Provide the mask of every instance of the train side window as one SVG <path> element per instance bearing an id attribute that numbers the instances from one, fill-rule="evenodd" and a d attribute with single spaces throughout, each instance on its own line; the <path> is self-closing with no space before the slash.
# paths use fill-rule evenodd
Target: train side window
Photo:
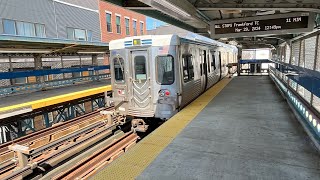
<path id="1" fill-rule="evenodd" d="M 147 79 L 146 64 L 146 60 L 145 56 L 135 56 L 134 60 L 135 68 L 134 66 L 135 70 L 135 79 L 138 80 L 145 80 Z"/>
<path id="2" fill-rule="evenodd" d="M 174 78 L 174 60 L 173 56 L 169 55 L 165 56 L 158 56 L 156 61 L 157 65 L 157 82 L 162 85 L 169 85 L 173 84 L 175 79 Z"/>
<path id="3" fill-rule="evenodd" d="M 211 66 L 213 70 L 216 70 L 216 64 L 215 53 L 213 50 L 211 53 L 212 57 Z"/>
<path id="4" fill-rule="evenodd" d="M 124 82 L 124 60 L 121 58 L 114 58 L 113 61 L 114 65 L 115 81 L 120 82 Z"/>
<path id="5" fill-rule="evenodd" d="M 192 55 L 191 54 L 187 54 L 182 56 L 183 58 L 183 74 L 184 82 L 187 82 L 193 79 L 194 77 L 194 71 L 192 59 Z"/>
<path id="6" fill-rule="evenodd" d="M 183 76 L 184 82 L 187 82 L 188 80 L 188 76 L 189 78 L 188 73 L 188 62 L 187 55 L 183 55 L 183 59 L 182 63 L 183 69 Z"/>

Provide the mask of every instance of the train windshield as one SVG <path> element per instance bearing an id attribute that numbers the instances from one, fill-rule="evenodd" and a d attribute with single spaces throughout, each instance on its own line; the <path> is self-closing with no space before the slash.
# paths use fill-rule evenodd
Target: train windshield
<path id="1" fill-rule="evenodd" d="M 174 83 L 174 60 L 172 56 L 170 55 L 166 56 L 158 56 L 157 59 L 157 82 L 162 85 L 169 85 Z"/>
<path id="2" fill-rule="evenodd" d="M 134 60 L 135 70 L 135 79 L 138 80 L 145 80 L 147 79 L 146 64 L 146 60 L 145 56 L 135 56 Z"/>
<path id="3" fill-rule="evenodd" d="M 118 58 L 114 58 L 114 64 L 115 80 L 118 81 L 123 82 L 124 80 L 124 68 L 123 63 L 124 65 L 124 60 L 122 58 L 116 57 Z"/>

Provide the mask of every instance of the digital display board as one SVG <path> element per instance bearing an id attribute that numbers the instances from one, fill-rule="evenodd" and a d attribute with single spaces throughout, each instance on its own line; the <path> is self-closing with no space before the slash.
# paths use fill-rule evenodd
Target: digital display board
<path id="1" fill-rule="evenodd" d="M 266 31 L 275 30 L 293 29 L 302 28 L 307 28 L 308 26 L 308 16 L 299 16 L 297 17 L 281 18 L 277 19 L 259 20 L 251 21 L 247 21 L 230 23 L 216 24 L 215 27 L 215 34 L 237 33 L 244 32 Z"/>
<path id="2" fill-rule="evenodd" d="M 211 24 L 211 31 L 213 30 L 215 36 L 225 37 L 228 35 L 242 36 L 251 36 L 263 34 L 283 34 L 287 29 L 287 33 L 291 33 L 298 32 L 298 30 L 303 31 L 311 31 L 313 27 L 310 29 L 310 21 L 312 18 L 309 13 L 298 13 L 300 14 L 294 13 L 296 14 L 288 14 L 282 15 L 284 14 L 264 16 L 259 16 L 247 18 L 240 18 L 236 19 L 224 20 L 217 21 Z"/>

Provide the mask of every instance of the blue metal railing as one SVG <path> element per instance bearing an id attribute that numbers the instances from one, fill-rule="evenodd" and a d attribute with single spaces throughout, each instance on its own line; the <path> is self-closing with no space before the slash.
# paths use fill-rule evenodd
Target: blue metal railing
<path id="1" fill-rule="evenodd" d="M 0 96 L 3 96 L 15 93 L 26 91 L 34 91 L 49 88 L 61 87 L 87 81 L 95 81 L 103 79 L 110 78 L 110 74 L 102 74 L 100 75 L 90 76 L 75 78 L 65 79 L 50 81 L 45 82 L 41 83 L 25 84 L 12 86 L 0 88 Z"/>
<path id="2" fill-rule="evenodd" d="M 107 65 L 105 66 L 94 66 L 75 68 L 67 68 L 51 69 L 33 70 L 22 71 L 6 72 L 0 72 L 0 80 L 3 79 L 11 79 L 24 77 L 37 76 L 43 76 L 47 75 L 56 74 L 71 73 L 76 72 L 91 71 L 104 70 L 109 69 L 109 66 Z"/>
<path id="3" fill-rule="evenodd" d="M 318 145 L 320 145 L 320 122 L 319 113 L 312 110 L 311 105 L 310 105 L 304 100 L 293 90 L 290 87 L 287 83 L 283 81 L 281 77 L 278 75 L 280 71 L 276 68 L 272 67 L 269 67 L 270 77 L 272 78 L 279 88 L 288 101 L 288 102 L 294 110 L 299 116 L 302 120 L 303 126 L 305 126 L 308 130 L 310 135 L 311 135 Z"/>
<path id="4" fill-rule="evenodd" d="M 287 77 L 306 89 L 316 96 L 320 97 L 320 72 L 315 70 L 312 70 L 307 68 L 301 67 L 278 61 L 272 60 L 277 65 L 276 68 L 279 72 L 284 73 L 285 73 Z"/>
<path id="5" fill-rule="evenodd" d="M 60 79 L 51 81 L 47 81 L 40 83 L 32 83 L 17 85 L 10 86 L 0 87 L 0 96 L 3 96 L 15 93 L 26 91 L 34 91 L 49 88 L 60 87 L 70 85 L 81 82 L 90 81 L 96 81 L 102 79 L 110 78 L 110 74 L 101 74 L 99 75 L 85 76 L 76 78 Z M 24 71 L 6 72 L 0 72 L 0 80 L 3 79 L 9 79 L 22 78 L 42 76 L 55 74 L 72 73 L 77 72 L 92 71 L 104 70 L 109 69 L 109 66 L 85 66 L 87 67 L 67 68 L 53 69 L 31 70 Z"/>
<path id="6" fill-rule="evenodd" d="M 273 62 L 268 59 L 242 59 L 240 60 L 239 61 L 240 64 L 255 63 L 271 63 Z"/>

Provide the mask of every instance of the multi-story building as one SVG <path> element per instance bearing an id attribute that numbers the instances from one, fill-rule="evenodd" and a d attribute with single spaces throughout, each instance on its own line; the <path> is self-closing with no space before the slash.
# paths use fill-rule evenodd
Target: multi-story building
<path id="1" fill-rule="evenodd" d="M 124 38 L 128 36 L 133 36 L 142 35 L 146 34 L 146 18 L 145 16 L 129 10 L 123 8 L 101 0 L 99 2 L 99 10 L 101 29 L 101 38 L 102 42 L 109 42 L 116 39 Z M 104 61 L 105 64 L 109 64 L 109 60 L 108 56 L 105 56 Z"/>
<path id="2" fill-rule="evenodd" d="M 104 1 L 99 1 L 99 7 L 101 27 L 101 38 L 103 42 L 109 42 L 112 40 L 126 37 L 127 36 L 131 36 L 142 35 L 146 34 L 146 18 L 145 16 L 129 10 L 127 10 L 121 7 L 108 3 Z"/>
<path id="3" fill-rule="evenodd" d="M 5 34 L 21 36 L 25 36 L 49 38 L 69 39 L 91 41 L 101 41 L 101 35 L 99 17 L 99 4 L 97 0 L 88 0 L 84 1 L 80 0 L 29 0 L 25 1 L 13 0 L 0 0 L 0 34 Z"/>
<path id="4" fill-rule="evenodd" d="M 0 34 L 6 34 L 11 35 L 50 38 L 68 39 L 88 41 L 96 41 L 109 42 L 110 40 L 122 38 L 127 36 L 142 35 L 146 33 L 146 18 L 145 16 L 123 8 L 111 4 L 101 0 L 29 0 L 25 1 L 13 0 L 0 0 Z"/>
<path id="5" fill-rule="evenodd" d="M 66 39 L 84 41 L 92 41 L 101 42 L 101 36 L 99 14 L 99 2 L 96 0 L 88 0 L 84 1 L 80 0 L 28 0 L 24 1 L 14 0 L 0 0 L 0 34 L 5 35 L 21 36 L 41 38 L 49 38 Z M 85 57 L 74 56 L 70 57 L 63 57 L 63 64 L 62 62 L 62 58 L 42 58 L 42 69 L 50 69 L 76 67 L 90 65 L 92 65 L 91 57 Z M 11 57 L 11 66 L 7 58 L 2 57 L 0 60 L 0 72 L 17 71 L 31 70 L 35 68 L 34 59 L 31 57 Z M 10 80 L 0 80 L 0 87 L 4 86 L 29 83 L 35 82 L 35 78 L 31 77 L 26 78 L 18 78 Z M 64 74 L 63 78 L 67 78 L 83 76 L 88 76 L 87 72 L 80 72 L 82 73 Z M 45 80 L 55 80 L 63 77 L 61 75 L 55 75 L 46 77 Z M 104 61 L 101 56 L 99 59 L 99 65 L 103 65 Z"/>

